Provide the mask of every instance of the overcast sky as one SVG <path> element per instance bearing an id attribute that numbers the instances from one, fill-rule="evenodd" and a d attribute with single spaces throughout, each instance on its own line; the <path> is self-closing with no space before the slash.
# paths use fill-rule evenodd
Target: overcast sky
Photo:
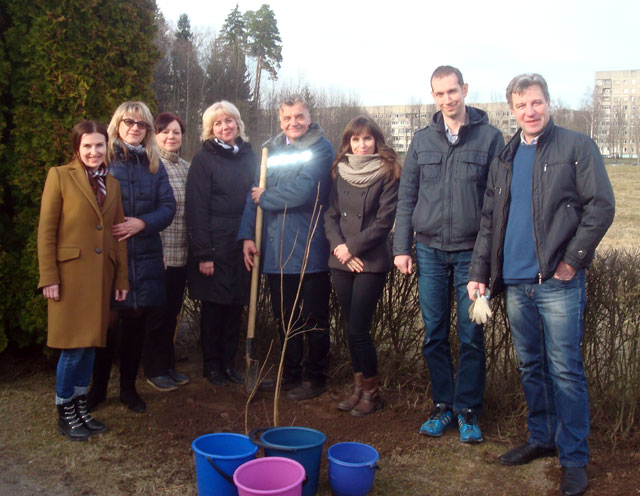
<path id="1" fill-rule="evenodd" d="M 187 13 L 194 29 L 219 31 L 226 17 L 237 3 L 241 12 L 258 9 L 263 3 L 268 3 L 276 16 L 283 46 L 283 60 L 279 76 L 280 81 L 294 83 L 301 80 L 316 88 L 339 91 L 357 96 L 362 105 L 387 105 L 432 102 L 428 83 L 431 73 L 438 65 L 449 64 L 459 68 L 469 86 L 469 102 L 505 101 L 504 91 L 511 77 L 523 72 L 539 72 L 547 79 L 552 100 L 559 98 L 576 109 L 594 80 L 594 72 L 600 70 L 640 69 L 640 2 L 636 0 L 544 0 L 537 2 L 510 0 L 456 0 L 391 1 L 329 0 L 314 2 L 281 0 L 156 0 L 167 21 L 175 25 L 181 13 Z"/>

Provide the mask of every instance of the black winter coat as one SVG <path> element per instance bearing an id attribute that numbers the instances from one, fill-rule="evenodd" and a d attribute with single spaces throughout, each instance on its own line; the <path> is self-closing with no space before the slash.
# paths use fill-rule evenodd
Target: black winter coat
<path id="1" fill-rule="evenodd" d="M 407 255 L 411 253 L 414 230 L 419 241 L 433 248 L 448 251 L 469 250 L 473 248 L 479 227 L 487 175 L 491 161 L 504 146 L 504 140 L 499 130 L 490 125 L 485 111 L 467 106 L 468 123 L 460 127 L 458 141 L 451 145 L 446 136 L 442 112 L 436 112 L 431 125 L 416 132 L 406 156 L 400 181 L 393 250 L 394 255 Z"/>
<path id="2" fill-rule="evenodd" d="M 246 197 L 252 184 L 257 165 L 256 157 L 250 144 L 238 138 L 237 143 L 239 150 L 237 154 L 220 146 L 213 139 L 207 140 L 193 158 L 187 179 L 185 213 L 189 246 L 188 267 L 188 285 L 190 297 L 205 301 L 228 305 L 233 304 L 247 304 L 249 288 L 249 273 L 244 266 L 241 241 L 236 240 Z M 206 276 L 199 272 L 199 262 L 214 261 L 214 275 Z"/>
<path id="3" fill-rule="evenodd" d="M 532 191 L 532 212 L 536 253 L 540 270 L 539 278 L 541 282 L 553 276 L 560 260 L 577 269 L 587 268 L 593 258 L 595 249 L 614 219 L 614 194 L 600 153 L 594 142 L 586 135 L 555 126 L 551 119 L 538 139 L 534 161 Z M 502 273 L 504 240 L 509 211 L 509 202 L 513 160 L 522 138 L 519 130 L 491 165 L 482 214 L 482 219 L 469 270 L 469 280 L 488 284 L 492 294 L 497 294 L 503 287 Z"/>
<path id="4" fill-rule="evenodd" d="M 334 269 L 349 270 L 346 266 L 339 262 L 333 254 L 333 250 L 342 243 L 346 243 L 350 253 L 364 261 L 364 272 L 388 272 L 392 266 L 392 259 L 389 235 L 394 223 L 398 190 L 398 180 L 382 177 L 367 187 L 357 187 L 350 184 L 339 175 L 333 182 L 328 208 L 324 216 L 325 232 L 330 243 L 331 255 L 329 259 L 329 266 Z"/>
<path id="5" fill-rule="evenodd" d="M 156 173 L 150 173 L 148 158 L 144 150 L 139 152 L 130 150 L 125 154 L 121 145 L 114 143 L 115 158 L 108 167 L 109 172 L 119 181 L 125 217 L 134 217 L 145 221 L 145 228 L 127 240 L 128 269 L 130 289 L 125 302 L 112 302 L 112 306 L 118 308 L 158 307 L 165 305 L 166 297 L 162 242 L 159 233 L 172 222 L 176 209 L 176 203 L 166 170 L 161 162 Z"/>

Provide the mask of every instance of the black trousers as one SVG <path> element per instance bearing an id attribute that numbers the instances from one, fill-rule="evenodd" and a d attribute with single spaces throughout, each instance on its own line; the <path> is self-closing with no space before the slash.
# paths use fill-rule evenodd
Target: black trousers
<path id="1" fill-rule="evenodd" d="M 206 301 L 202 301 L 201 314 L 201 340 L 203 355 L 203 373 L 204 377 L 217 370 L 221 371 L 234 366 L 234 359 L 238 346 L 238 339 L 241 329 L 243 305 L 225 305 Z"/>
<path id="2" fill-rule="evenodd" d="M 166 288 L 167 302 L 162 315 L 160 325 L 156 332 L 149 333 L 145 338 L 143 358 L 145 377 L 167 376 L 169 369 L 175 369 L 174 337 L 178 318 L 183 302 L 187 271 L 186 267 L 174 267 L 168 266 L 166 272 Z"/>
<path id="3" fill-rule="evenodd" d="M 324 385 L 326 381 L 326 374 L 329 364 L 330 339 L 329 330 L 329 312 L 328 308 L 330 288 L 329 272 L 305 274 L 296 308 L 293 308 L 300 278 L 299 274 L 267 274 L 270 291 L 273 313 L 278 321 L 281 344 L 285 339 L 284 328 L 290 329 L 285 355 L 283 376 L 290 381 L 306 380 L 314 384 Z M 304 357 L 304 344 L 306 338 L 307 344 L 307 353 Z"/>
<path id="4" fill-rule="evenodd" d="M 343 316 L 346 322 L 350 356 L 354 372 L 362 372 L 366 379 L 377 375 L 377 356 L 375 346 L 371 337 L 370 327 L 377 304 L 385 285 L 386 279 L 386 273 L 358 273 L 336 269 L 331 269 L 332 282 L 340 303 Z"/>
<path id="5" fill-rule="evenodd" d="M 158 307 L 147 307 L 134 309 L 112 310 L 111 322 L 107 332 L 107 346 L 103 348 L 96 348 L 96 353 L 92 381 L 92 388 L 101 395 L 106 396 L 115 350 L 119 348 L 120 364 L 120 391 L 135 391 L 135 382 L 142 355 L 145 335 L 157 333 L 162 323 L 163 309 Z"/>

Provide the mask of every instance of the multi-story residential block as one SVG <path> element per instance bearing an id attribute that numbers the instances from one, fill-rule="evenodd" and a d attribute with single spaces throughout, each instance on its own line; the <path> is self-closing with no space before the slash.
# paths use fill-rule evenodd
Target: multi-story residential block
<path id="1" fill-rule="evenodd" d="M 595 76 L 594 99 L 594 139 L 598 145 L 603 156 L 615 158 L 638 158 L 640 122 L 640 113 L 638 109 L 640 94 L 640 70 L 620 70 L 616 71 L 596 71 Z"/>

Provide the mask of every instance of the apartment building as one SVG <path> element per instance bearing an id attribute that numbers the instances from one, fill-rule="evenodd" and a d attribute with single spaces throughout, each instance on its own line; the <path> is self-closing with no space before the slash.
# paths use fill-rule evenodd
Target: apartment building
<path id="1" fill-rule="evenodd" d="M 614 158 L 638 158 L 638 154 L 640 123 L 640 113 L 638 109 L 640 93 L 640 70 L 618 70 L 616 71 L 597 71 L 595 75 L 594 98 L 594 139 L 598 145 L 603 156 Z"/>

